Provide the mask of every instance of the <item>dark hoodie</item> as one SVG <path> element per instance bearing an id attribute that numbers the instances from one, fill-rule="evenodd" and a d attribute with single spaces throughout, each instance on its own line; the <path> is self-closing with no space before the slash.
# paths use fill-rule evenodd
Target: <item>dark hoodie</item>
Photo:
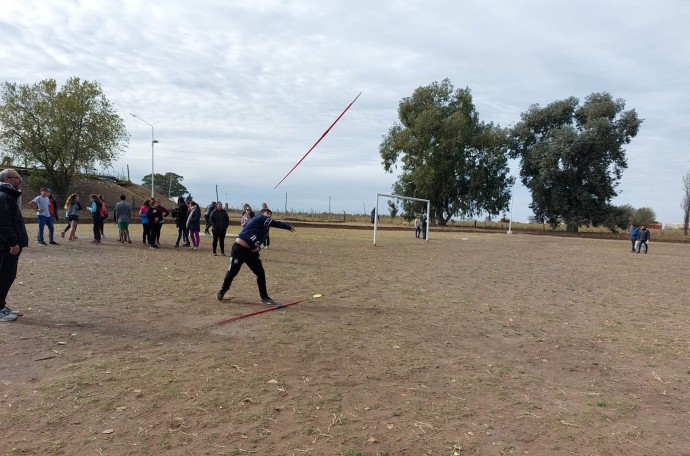
<path id="1" fill-rule="evenodd" d="M 10 183 L 0 183 L 0 249 L 4 250 L 18 245 L 23 248 L 28 246 L 28 236 L 18 202 L 18 200 L 21 195 L 21 191 L 15 189 Z"/>

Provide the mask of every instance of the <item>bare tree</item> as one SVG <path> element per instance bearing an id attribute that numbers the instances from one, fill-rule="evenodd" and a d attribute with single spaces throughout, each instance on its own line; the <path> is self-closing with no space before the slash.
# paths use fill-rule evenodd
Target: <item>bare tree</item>
<path id="1" fill-rule="evenodd" d="M 689 170 L 683 178 L 683 182 L 684 196 L 681 206 L 684 212 L 684 220 L 683 224 L 685 237 L 686 235 L 687 237 L 690 223 L 690 172 Z"/>

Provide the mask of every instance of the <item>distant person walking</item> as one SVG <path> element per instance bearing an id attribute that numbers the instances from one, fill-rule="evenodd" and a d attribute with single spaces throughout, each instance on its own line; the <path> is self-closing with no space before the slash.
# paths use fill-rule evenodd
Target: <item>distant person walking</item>
<path id="1" fill-rule="evenodd" d="M 639 239 L 640 231 L 639 227 L 635 224 L 631 224 L 630 227 L 630 234 L 629 238 L 631 241 L 632 246 L 631 247 L 631 252 L 635 252 L 636 250 L 637 245 L 636 245 Z"/>
<path id="2" fill-rule="evenodd" d="M 0 172 L 0 322 L 16 321 L 22 312 L 10 309 L 6 304 L 8 293 L 16 278 L 19 257 L 23 248 L 28 247 L 28 236 L 19 204 L 21 193 L 22 177 L 13 169 L 6 169 Z"/>
<path id="3" fill-rule="evenodd" d="M 256 276 L 261 303 L 269 305 L 276 305 L 275 301 L 268 296 L 265 272 L 259 254 L 262 242 L 270 227 L 287 230 L 294 232 L 294 228 L 287 224 L 271 219 L 272 212 L 266 208 L 260 215 L 253 217 L 240 233 L 232 247 L 228 270 L 220 289 L 216 294 L 217 300 L 222 300 L 225 294 L 230 288 L 233 281 L 245 263 Z"/>
<path id="4" fill-rule="evenodd" d="M 642 225 L 640 230 L 639 237 L 639 242 L 637 248 L 637 253 L 639 254 L 643 245 L 644 245 L 644 253 L 647 254 L 648 252 L 648 243 L 651 237 L 651 234 L 646 225 Z"/>

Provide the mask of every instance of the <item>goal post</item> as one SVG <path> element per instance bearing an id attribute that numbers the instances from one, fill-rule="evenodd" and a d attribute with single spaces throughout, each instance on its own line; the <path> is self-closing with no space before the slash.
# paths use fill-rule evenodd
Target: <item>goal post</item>
<path id="1" fill-rule="evenodd" d="M 402 196 L 379 193 L 376 193 L 376 203 L 374 213 L 374 234 L 373 243 L 376 247 L 377 237 L 377 233 L 379 213 L 379 197 L 401 199 L 422 202 L 426 202 L 427 206 L 426 215 L 427 219 L 426 228 L 424 236 L 427 243 L 429 239 L 429 230 L 430 200 L 411 197 Z"/>

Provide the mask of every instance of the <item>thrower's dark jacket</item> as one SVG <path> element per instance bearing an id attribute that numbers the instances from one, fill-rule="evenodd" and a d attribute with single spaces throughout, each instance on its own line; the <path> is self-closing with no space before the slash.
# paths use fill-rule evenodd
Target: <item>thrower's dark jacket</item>
<path id="1" fill-rule="evenodd" d="M 238 238 L 246 242 L 254 248 L 259 247 L 268 234 L 270 227 L 273 227 L 286 230 L 290 230 L 291 226 L 285 223 L 274 220 L 273 219 L 262 214 L 259 214 L 252 218 L 238 235 Z"/>
<path id="2" fill-rule="evenodd" d="M 28 236 L 18 202 L 21 192 L 8 183 L 0 183 L 0 250 L 8 250 L 12 247 L 18 245 L 23 248 L 28 246 Z"/>

